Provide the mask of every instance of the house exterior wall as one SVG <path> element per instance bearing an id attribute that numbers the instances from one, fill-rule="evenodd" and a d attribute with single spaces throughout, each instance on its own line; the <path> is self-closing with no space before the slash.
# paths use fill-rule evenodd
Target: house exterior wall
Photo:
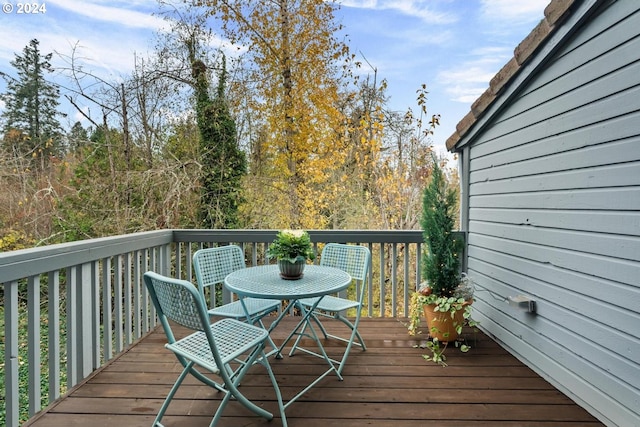
<path id="1" fill-rule="evenodd" d="M 640 1 L 601 1 L 580 19 L 544 61 L 525 78 L 520 77 L 521 87 L 456 147 L 462 156 L 464 210 L 461 217 L 468 233 L 468 272 L 477 284 L 474 318 L 482 323 L 480 327 L 562 391 L 610 426 L 640 426 Z M 505 303 L 506 296 L 529 295 L 537 301 L 536 315 Z"/>

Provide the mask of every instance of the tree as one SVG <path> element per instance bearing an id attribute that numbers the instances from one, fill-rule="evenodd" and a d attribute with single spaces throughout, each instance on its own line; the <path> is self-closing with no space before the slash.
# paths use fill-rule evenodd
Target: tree
<path id="1" fill-rule="evenodd" d="M 231 43 L 245 46 L 247 50 L 242 59 L 246 66 L 242 81 L 235 82 L 245 96 L 242 105 L 252 111 L 255 133 L 249 136 L 250 142 L 263 144 L 250 150 L 252 155 L 259 152 L 265 161 L 260 162 L 260 176 L 251 182 L 245 212 L 250 216 L 259 211 L 266 227 L 323 228 L 329 223 L 325 211 L 330 205 L 327 188 L 328 178 L 344 159 L 344 118 L 338 108 L 342 74 L 341 62 L 349 60 L 349 51 L 346 44 L 335 38 L 341 27 L 335 23 L 334 14 L 337 7 L 334 3 L 321 0 L 282 0 L 247 2 L 243 0 L 208 0 L 200 2 L 208 7 L 210 14 L 220 19 L 222 31 Z"/>
<path id="2" fill-rule="evenodd" d="M 200 153 L 202 165 L 201 182 L 202 187 L 201 210 L 201 226 L 208 228 L 239 228 L 238 210 L 242 180 L 247 171 L 245 154 L 238 147 L 236 139 L 236 129 L 234 120 L 230 116 L 225 96 L 226 69 L 223 58 L 222 72 L 220 73 L 217 90 L 213 101 L 209 95 L 209 85 L 205 67 L 201 61 L 193 60 L 193 75 L 196 81 L 196 90 L 197 102 L 196 106 L 198 126 L 200 131 Z"/>
<path id="3" fill-rule="evenodd" d="M 206 228 L 236 228 L 240 226 L 238 208 L 241 198 L 242 179 L 247 170 L 245 153 L 238 147 L 236 126 L 229 110 L 226 94 L 227 69 L 225 56 L 221 53 L 219 61 L 213 58 L 208 47 L 211 43 L 211 31 L 206 28 L 206 15 L 194 5 L 179 7 L 168 2 L 161 2 L 162 10 L 161 14 L 173 30 L 158 37 L 157 54 L 162 76 L 193 91 L 195 104 L 195 117 L 198 129 L 198 151 L 196 159 L 201 166 L 199 179 L 200 189 L 200 200 L 198 226 Z M 173 139 L 170 149 L 174 153 L 186 154 L 189 152 L 178 146 Z M 216 77 L 212 71 L 219 68 L 217 89 L 211 94 L 211 81 Z"/>
<path id="4" fill-rule="evenodd" d="M 82 129 L 75 126 L 69 141 L 78 146 L 66 159 L 73 174 L 67 187 L 74 191 L 59 203 L 58 232 L 66 238 L 76 239 L 168 227 L 195 227 L 197 220 L 197 178 L 196 157 L 183 148 L 198 144 L 194 139 L 183 140 L 180 122 L 185 118 L 183 105 L 175 106 L 174 100 L 184 98 L 176 95 L 177 90 L 156 57 L 150 60 L 135 57 L 135 68 L 130 76 L 124 76 L 117 81 L 105 80 L 83 61 L 77 44 L 69 56 L 60 55 L 69 65 L 61 70 L 68 76 L 67 99 L 92 125 L 91 137 L 87 140 L 71 138 Z M 171 140 L 171 149 L 165 146 Z M 191 158 L 183 158 L 188 153 Z M 176 137 L 181 139 L 177 144 Z"/>
<path id="5" fill-rule="evenodd" d="M 84 147 L 88 143 L 89 139 L 89 134 L 87 130 L 82 126 L 81 122 L 77 121 L 70 130 L 67 135 L 67 145 L 70 152 L 74 152 Z"/>
<path id="6" fill-rule="evenodd" d="M 22 55 L 16 55 L 11 64 L 17 71 L 18 77 L 13 78 L 5 73 L 0 73 L 7 83 L 7 93 L 1 96 L 6 105 L 3 115 L 5 122 L 3 130 L 5 136 L 13 131 L 20 132 L 24 136 L 18 139 L 14 138 L 9 141 L 5 140 L 14 156 L 36 158 L 41 160 L 39 165 L 43 170 L 51 157 L 62 154 L 61 139 L 61 127 L 56 118 L 59 94 L 59 89 L 56 84 L 48 82 L 45 78 L 45 72 L 52 72 L 50 61 L 53 54 L 41 55 L 39 48 L 39 43 L 37 39 L 32 39 L 24 49 Z"/>

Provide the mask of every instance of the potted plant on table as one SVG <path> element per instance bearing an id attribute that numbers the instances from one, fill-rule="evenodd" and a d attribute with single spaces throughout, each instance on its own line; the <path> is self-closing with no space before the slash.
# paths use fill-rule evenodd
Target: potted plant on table
<path id="1" fill-rule="evenodd" d="M 432 354 L 423 356 L 426 359 L 444 365 L 444 351 L 449 341 L 458 344 L 457 339 L 465 322 L 470 321 L 471 305 L 473 298 L 473 288 L 471 280 L 462 273 L 460 267 L 460 255 L 463 243 L 454 233 L 458 193 L 456 188 L 449 185 L 442 169 L 434 157 L 434 165 L 431 180 L 423 195 L 423 210 L 421 222 L 426 248 L 423 258 L 423 282 L 411 298 L 408 329 L 411 336 L 419 333 L 421 315 L 425 315 L 431 340 L 426 342 L 425 347 L 431 350 Z M 460 348 L 465 353 L 470 347 L 464 343 Z"/>
<path id="2" fill-rule="evenodd" d="M 267 256 L 272 259 L 276 259 L 279 267 L 281 276 L 285 279 L 298 279 L 302 276 L 307 260 L 314 260 L 315 256 L 309 234 L 303 230 L 291 230 L 288 229 L 279 231 L 276 238 L 269 246 L 267 250 Z"/>

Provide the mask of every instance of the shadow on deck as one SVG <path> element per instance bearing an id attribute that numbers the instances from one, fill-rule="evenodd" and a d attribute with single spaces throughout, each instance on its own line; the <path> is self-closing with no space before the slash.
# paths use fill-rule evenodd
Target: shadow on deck
<path id="1" fill-rule="evenodd" d="M 603 426 L 596 419 L 480 332 L 466 334 L 473 348 L 466 355 L 450 347 L 446 353 L 449 366 L 444 368 L 420 358 L 424 351 L 413 347 L 421 340 L 408 336 L 402 320 L 390 318 L 361 320 L 361 330 L 368 347 L 366 353 L 355 347 L 343 372 L 344 382 L 330 375 L 286 410 L 290 427 L 311 427 L 333 425 L 395 427 L 429 426 L 502 427 L 509 426 L 546 427 Z M 161 329 L 156 329 L 102 369 L 91 376 L 25 425 L 37 427 L 110 426 L 134 427 L 151 425 L 156 413 L 181 369 L 174 356 L 163 347 L 166 340 Z M 165 426 L 195 427 L 208 425 L 221 395 L 191 378 L 181 388 L 163 420 Z M 286 401 L 324 370 L 321 360 L 302 353 L 271 362 Z M 273 391 L 263 368 L 256 365 L 241 385 L 246 395 L 274 413 L 278 413 Z M 230 402 L 218 426 L 281 426 L 279 417 L 269 421 L 257 417 L 236 403 Z M 293 326 L 293 318 L 286 318 L 272 335 L 278 344 Z M 330 356 L 339 344 L 329 342 L 326 346 Z M 341 327 L 337 322 L 328 322 L 333 326 Z"/>

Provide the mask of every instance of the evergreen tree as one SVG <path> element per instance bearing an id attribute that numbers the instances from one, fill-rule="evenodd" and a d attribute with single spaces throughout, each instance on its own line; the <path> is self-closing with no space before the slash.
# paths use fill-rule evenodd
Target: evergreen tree
<path id="1" fill-rule="evenodd" d="M 89 140 L 89 132 L 82 125 L 79 121 L 74 124 L 70 130 L 67 135 L 67 144 L 69 152 L 75 152 L 86 146 Z"/>
<path id="2" fill-rule="evenodd" d="M 422 228 L 427 250 L 423 255 L 424 277 L 435 296 L 452 297 L 456 288 L 460 283 L 460 260 L 459 255 L 462 250 L 462 242 L 453 234 L 455 223 L 458 195 L 457 188 L 450 185 L 436 157 L 432 155 L 433 169 L 431 179 L 423 194 Z"/>
<path id="3" fill-rule="evenodd" d="M 60 154 L 61 144 L 61 127 L 56 118 L 59 94 L 59 89 L 56 84 L 49 82 L 45 79 L 45 72 L 49 73 L 53 71 L 50 62 L 52 54 L 42 55 L 39 49 L 39 41 L 33 38 L 23 50 L 22 55 L 16 55 L 15 60 L 11 61 L 11 65 L 16 69 L 18 77 L 13 78 L 4 73 L 0 73 L 7 83 L 7 92 L 1 96 L 6 105 L 5 110 L 2 115 L 4 122 L 3 130 L 5 146 L 17 157 L 27 157 L 40 160 L 39 164 L 42 168 L 47 164 L 50 157 Z M 6 138 L 6 136 L 20 134 L 20 138 Z"/>
<path id="4" fill-rule="evenodd" d="M 247 173 L 246 156 L 238 147 L 235 123 L 230 114 L 225 94 L 226 72 L 224 61 L 219 79 L 217 90 L 213 100 L 209 95 L 209 86 L 207 78 L 206 68 L 201 61 L 195 60 L 193 64 L 193 75 L 196 81 L 197 113 L 197 120 L 200 133 L 200 156 L 202 164 L 201 181 L 202 192 L 201 203 L 201 226 L 207 228 L 236 228 L 240 226 L 238 216 L 238 207 L 241 200 L 240 192 L 243 176 Z"/>

